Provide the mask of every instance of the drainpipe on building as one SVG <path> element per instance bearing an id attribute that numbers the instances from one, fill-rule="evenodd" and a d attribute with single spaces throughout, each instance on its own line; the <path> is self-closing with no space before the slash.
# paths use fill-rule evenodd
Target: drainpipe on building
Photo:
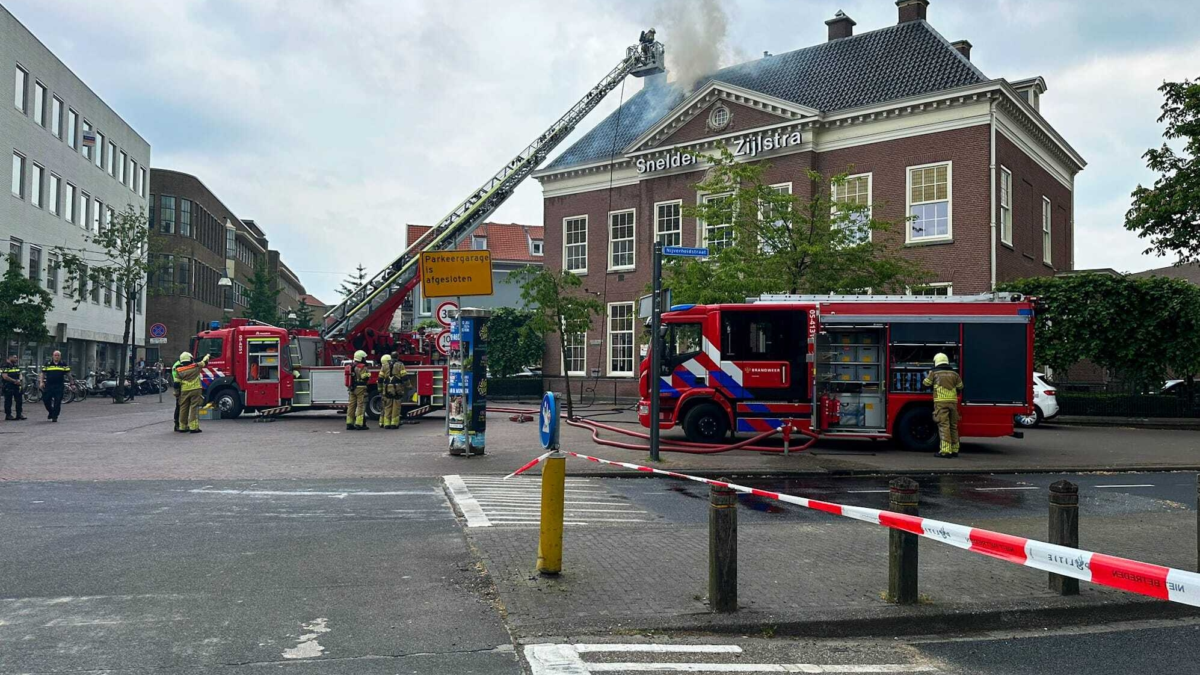
<path id="1" fill-rule="evenodd" d="M 996 291 L 997 279 L 997 223 L 996 212 L 997 208 L 996 195 L 996 99 L 992 98 L 989 105 L 990 135 L 989 186 L 990 208 L 990 290 L 994 295 Z"/>

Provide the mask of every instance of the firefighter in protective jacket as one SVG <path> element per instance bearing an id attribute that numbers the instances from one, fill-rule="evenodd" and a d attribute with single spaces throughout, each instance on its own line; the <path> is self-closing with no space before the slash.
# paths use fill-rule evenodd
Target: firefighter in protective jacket
<path id="1" fill-rule="evenodd" d="M 370 374 L 366 361 L 367 353 L 362 350 L 357 350 L 354 355 L 352 364 L 350 364 L 347 376 L 347 387 L 349 391 L 349 399 L 346 416 L 346 430 L 368 430 L 364 422 L 365 418 Z"/>
<path id="2" fill-rule="evenodd" d="M 377 384 L 382 400 L 382 411 L 379 421 L 379 428 L 384 429 L 393 429 L 393 418 L 395 414 L 395 405 L 397 401 L 393 373 L 393 362 L 390 354 L 386 354 L 381 357 L 381 366 L 378 377 Z"/>
<path id="3" fill-rule="evenodd" d="M 957 457 L 959 452 L 959 442 L 958 425 L 959 421 L 958 394 L 963 388 L 962 379 L 949 364 L 949 357 L 943 353 L 937 353 L 934 358 L 935 366 L 924 380 L 924 385 L 933 388 L 934 418 L 938 425 L 940 441 L 938 457 L 949 458 Z"/>
<path id="4" fill-rule="evenodd" d="M 179 412 L 178 429 L 187 431 L 191 433 L 201 433 L 199 426 L 199 411 L 203 402 L 202 379 L 202 369 L 208 362 L 210 356 L 206 355 L 200 362 L 195 362 L 191 353 L 185 351 L 180 355 L 178 364 L 174 369 L 175 377 L 179 384 Z"/>

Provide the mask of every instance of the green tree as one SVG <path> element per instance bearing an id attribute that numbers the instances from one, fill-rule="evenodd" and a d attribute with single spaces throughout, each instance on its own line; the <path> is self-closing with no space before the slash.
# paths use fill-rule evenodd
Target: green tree
<path id="1" fill-rule="evenodd" d="M 338 293 L 344 297 L 342 298 L 347 298 L 365 283 L 367 278 L 366 268 L 359 262 L 355 272 L 347 276 L 338 289 Z"/>
<path id="2" fill-rule="evenodd" d="M 257 265 L 254 270 L 250 286 L 247 290 L 247 307 L 242 317 L 277 326 L 280 320 L 278 306 L 278 295 L 277 276 L 271 273 L 265 265 Z"/>
<path id="3" fill-rule="evenodd" d="M 312 329 L 314 326 L 314 316 L 312 307 L 302 300 L 299 306 L 295 309 L 296 317 L 293 328 Z"/>
<path id="4" fill-rule="evenodd" d="M 85 238 L 96 249 L 80 251 L 56 247 L 63 269 L 67 270 L 67 285 L 76 289 L 73 311 L 86 299 L 88 286 L 104 288 L 106 293 L 115 291 L 119 303 L 123 297 L 125 317 L 121 352 L 128 355 L 128 362 L 121 358 L 114 396 L 114 403 L 125 403 L 125 375 L 133 370 L 136 354 L 132 347 L 132 335 L 136 310 L 147 287 L 148 278 L 165 267 L 164 257 L 151 250 L 151 233 L 145 211 L 129 205 L 113 215 L 111 222 L 104 223 L 99 232 L 87 234 Z M 166 279 L 168 288 L 173 281 Z"/>
<path id="5" fill-rule="evenodd" d="M 31 280 L 22 272 L 20 262 L 15 256 L 8 256 L 8 262 L 0 284 L 0 357 L 6 356 L 9 342 L 14 339 L 21 342 L 39 344 L 48 341 L 49 335 L 46 326 L 46 315 L 53 306 L 52 296 L 37 283 Z"/>
<path id="6" fill-rule="evenodd" d="M 764 180 L 770 164 L 738 162 L 724 146 L 703 180 L 695 186 L 700 193 L 726 196 L 684 208 L 683 214 L 708 224 L 710 259 L 668 258 L 664 264 L 664 288 L 671 288 L 676 301 L 704 303 L 737 302 L 765 293 L 829 293 L 898 288 L 923 281 L 925 273 L 871 233 L 888 231 L 893 223 L 875 218 L 869 205 L 833 199 L 834 188 L 846 185 L 845 173 L 826 179 L 820 172 L 808 171 L 806 189 L 800 196 L 778 191 Z"/>
<path id="7" fill-rule="evenodd" d="M 1181 263 L 1200 261 L 1200 79 L 1195 81 L 1165 82 L 1159 89 L 1165 98 L 1158 121 L 1166 124 L 1165 139 L 1182 141 L 1182 157 L 1165 142 L 1160 148 L 1150 148 L 1143 155 L 1149 169 L 1160 175 L 1150 189 L 1139 184 L 1132 194 L 1132 205 L 1126 216 L 1125 227 L 1151 243 L 1146 252 L 1160 255 L 1175 254 Z"/>
<path id="8" fill-rule="evenodd" d="M 540 364 L 546 347 L 543 334 L 530 327 L 534 315 L 533 311 L 506 307 L 495 310 L 488 322 L 489 339 L 489 368 L 495 377 L 505 377 L 521 372 L 523 367 Z"/>
<path id="9" fill-rule="evenodd" d="M 578 276 L 566 271 L 556 271 L 536 266 L 528 266 L 514 273 L 513 282 L 521 285 L 521 296 L 527 307 L 536 307 L 528 324 L 529 329 L 543 336 L 559 333 L 559 355 L 561 363 L 567 364 L 565 336 L 587 332 L 591 327 L 593 317 L 598 316 L 603 309 L 599 301 L 581 294 L 580 290 L 582 282 Z M 573 403 L 571 393 L 569 369 L 563 369 L 568 417 L 573 417 Z"/>
<path id="10" fill-rule="evenodd" d="M 1025 279 L 1002 285 L 1002 290 L 1019 292 L 1037 299 L 1035 334 L 1035 361 L 1061 372 L 1073 364 L 1085 359 L 1112 370 L 1128 383 L 1145 388 L 1155 388 L 1168 376 L 1189 377 L 1200 370 L 1200 288 L 1181 280 L 1162 278 L 1137 278 L 1095 274 L 1082 274 L 1063 277 L 1044 277 Z"/>
<path id="11" fill-rule="evenodd" d="M 420 331 L 428 329 L 437 330 L 444 328 L 439 322 L 433 319 L 424 319 L 417 323 L 414 329 Z"/>

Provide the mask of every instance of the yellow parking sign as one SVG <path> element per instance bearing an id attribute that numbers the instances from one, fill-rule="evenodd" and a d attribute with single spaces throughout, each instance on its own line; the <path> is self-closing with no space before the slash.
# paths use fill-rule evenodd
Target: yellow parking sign
<path id="1" fill-rule="evenodd" d="M 479 250 L 477 251 L 446 251 L 422 253 L 420 259 L 422 286 L 422 296 L 427 297 L 445 297 L 493 294 L 492 269 L 490 251 Z"/>

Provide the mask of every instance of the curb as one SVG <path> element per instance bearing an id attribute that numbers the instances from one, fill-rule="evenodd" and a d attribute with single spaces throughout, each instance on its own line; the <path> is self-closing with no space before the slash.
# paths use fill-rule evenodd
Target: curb
<path id="1" fill-rule="evenodd" d="M 1047 424 L 1066 426 L 1104 427 L 1115 427 L 1160 430 L 1200 430 L 1200 420 L 1184 418 L 1148 418 L 1126 417 L 1068 416 L 1061 416 L 1050 420 L 1045 420 Z"/>
<path id="2" fill-rule="evenodd" d="M 647 617 L 612 618 L 605 622 L 571 621 L 571 634 L 602 630 L 615 634 L 666 632 L 678 635 L 763 635 L 767 637 L 852 638 L 937 635 L 941 637 L 990 632 L 998 629 L 1017 630 L 1110 624 L 1121 622 L 1199 618 L 1200 609 L 1155 600 L 1098 598 L 1088 599 L 1052 597 L 1029 603 L 981 609 L 977 606 L 951 605 L 884 606 L 877 608 L 835 611 L 817 610 L 801 619 L 749 610 L 724 615 L 707 613 L 679 616 L 660 622 Z M 561 628 L 534 624 L 523 626 L 518 623 L 513 632 L 528 636 L 561 633 Z M 790 617 L 799 615 L 794 609 Z"/>
<path id="3" fill-rule="evenodd" d="M 713 479 L 740 477 L 747 478 L 779 478 L 817 476 L 828 477 L 880 477 L 903 476 L 978 475 L 1063 474 L 1084 474 L 1101 472 L 1116 473 L 1149 473 L 1200 472 L 1200 465 L 1143 466 L 1117 467 L 1097 465 L 1086 466 L 993 468 L 950 468 L 939 470 L 931 468 L 882 470 L 877 468 L 863 469 L 786 469 L 776 470 L 757 468 L 687 469 L 688 474 Z M 609 471 L 569 471 L 569 476 L 589 478 L 656 478 L 651 473 L 629 470 L 613 470 Z M 677 467 L 670 470 L 682 470 Z"/>

